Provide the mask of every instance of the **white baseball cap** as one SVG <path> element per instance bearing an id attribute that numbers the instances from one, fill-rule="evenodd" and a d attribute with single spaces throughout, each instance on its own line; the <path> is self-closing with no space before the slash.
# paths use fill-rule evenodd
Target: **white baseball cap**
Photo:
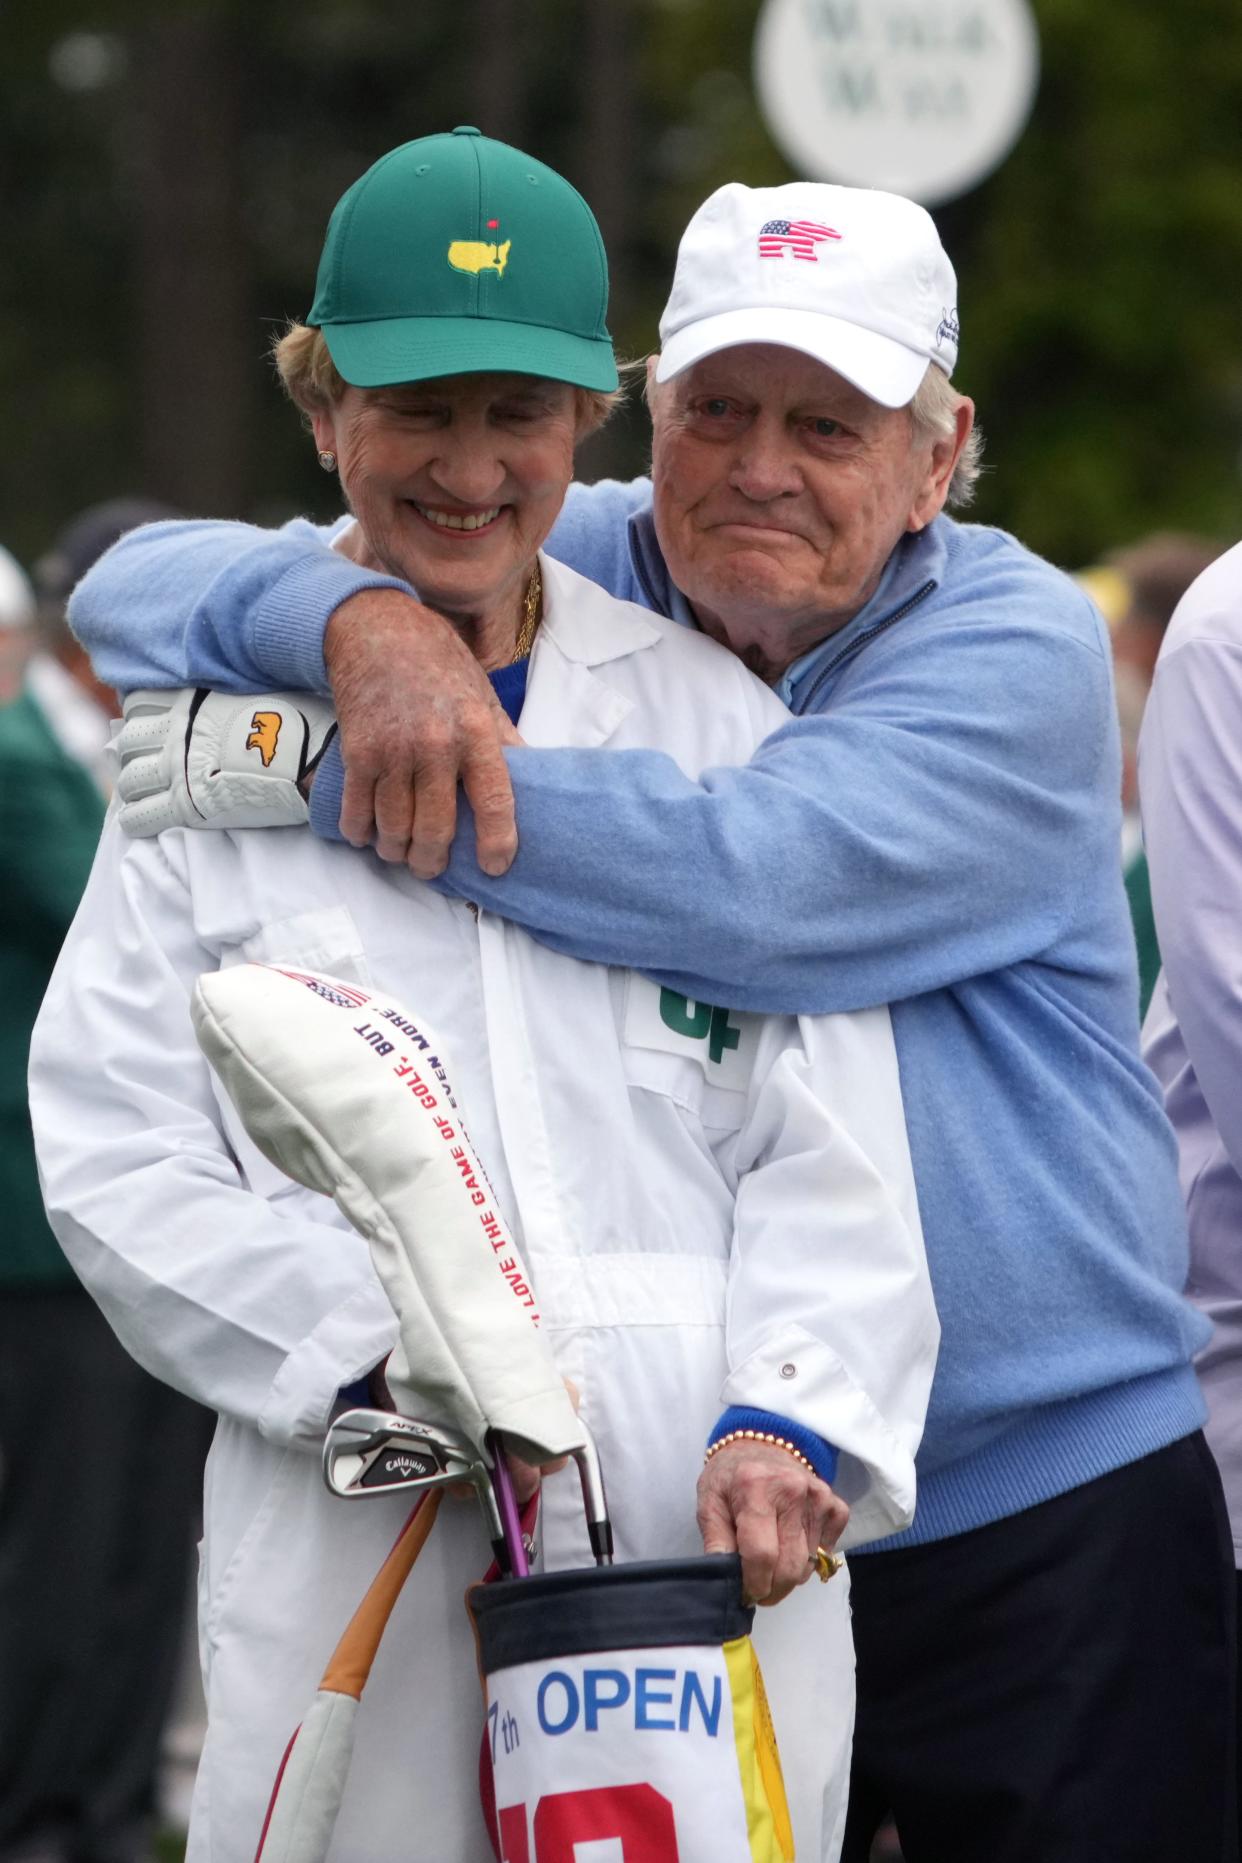
<path id="1" fill-rule="evenodd" d="M 878 190 L 796 181 L 779 187 L 755 189 L 734 182 L 718 189 L 692 217 L 680 244 L 672 291 L 660 323 L 661 350 L 655 377 L 664 382 L 710 354 L 741 344 L 770 343 L 795 348 L 819 360 L 880 404 L 895 408 L 910 403 L 931 361 L 951 375 L 959 344 L 955 274 L 929 213 L 908 198 Z"/>

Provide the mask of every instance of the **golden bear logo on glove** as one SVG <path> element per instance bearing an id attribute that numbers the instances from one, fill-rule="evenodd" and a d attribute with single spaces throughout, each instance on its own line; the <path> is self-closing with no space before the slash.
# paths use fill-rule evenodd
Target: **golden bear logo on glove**
<path id="1" fill-rule="evenodd" d="M 282 716 L 279 712 L 257 711 L 252 716 L 250 735 L 246 739 L 245 749 L 258 748 L 264 767 L 269 767 L 276 752 L 277 742 L 282 723 Z"/>

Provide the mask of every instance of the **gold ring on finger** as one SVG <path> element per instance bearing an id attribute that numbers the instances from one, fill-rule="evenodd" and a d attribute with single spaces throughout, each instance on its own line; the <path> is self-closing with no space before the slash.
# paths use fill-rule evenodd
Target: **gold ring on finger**
<path id="1" fill-rule="evenodd" d="M 830 1552 L 821 1545 L 817 1545 L 811 1563 L 821 1582 L 827 1583 L 841 1570 L 845 1562 L 842 1556 Z"/>

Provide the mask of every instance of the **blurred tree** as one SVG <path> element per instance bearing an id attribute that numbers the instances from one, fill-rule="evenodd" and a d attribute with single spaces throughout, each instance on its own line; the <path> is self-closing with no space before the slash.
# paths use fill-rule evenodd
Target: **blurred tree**
<path id="1" fill-rule="evenodd" d="M 1171 526 L 1212 531 L 1227 540 L 1242 535 L 1242 135 L 1242 39 L 1234 0 L 1164 0 L 1136 9 L 1130 0 L 1032 0 L 1042 40 L 1042 80 L 1031 123 L 1007 163 L 974 192 L 935 211 L 958 272 L 963 331 L 959 384 L 976 397 L 989 445 L 976 516 L 1012 529 L 1031 545 L 1071 566 L 1150 529 Z M 790 174 L 758 120 L 749 79 L 756 0 L 667 0 L 651 9 L 643 83 L 663 129 L 658 141 L 660 238 L 668 243 L 704 194 L 727 179 L 778 182 Z"/>
<path id="2" fill-rule="evenodd" d="M 247 444 L 254 383 L 249 361 L 253 343 L 247 328 L 249 267 L 240 209 L 244 70 L 237 38 L 227 21 L 198 15 L 170 16 L 151 23 L 134 35 L 132 145 L 136 202 L 134 264 L 141 477 L 162 496 L 188 511 L 227 512 L 243 505 L 250 488 Z"/>
<path id="3" fill-rule="evenodd" d="M 1071 565 L 1094 559 L 1103 548 L 1155 528 L 1184 526 L 1232 539 L 1242 534 L 1242 322 L 1237 309 L 1242 269 L 1242 42 L 1236 8 L 1222 0 L 1180 0 L 1142 9 L 1115 0 L 1038 0 L 1045 55 L 1041 93 L 1030 128 L 1010 162 L 983 188 L 941 217 L 950 247 L 964 249 L 967 375 L 983 396 L 995 464 L 980 509 Z"/>
<path id="4" fill-rule="evenodd" d="M 528 81 L 532 47 L 527 27 L 525 0 L 475 0 L 475 26 L 479 47 L 475 109 L 478 125 L 496 139 L 524 148 L 528 139 Z"/>
<path id="5" fill-rule="evenodd" d="M 275 330 L 308 307 L 327 209 L 371 159 L 405 138 L 466 121 L 527 147 L 574 180 L 601 215 L 618 281 L 611 324 L 624 355 L 651 349 L 680 228 L 709 190 L 729 178 L 771 184 L 789 176 L 756 111 L 749 67 L 758 0 L 428 0 L 399 9 L 374 0 L 197 0 L 49 0 L 7 12 L 0 89 L 1 224 L 6 260 L 0 285 L 0 383 L 9 443 L 0 459 L 0 538 L 28 556 L 38 552 L 65 516 L 96 497 L 142 489 L 212 512 L 332 511 L 335 494 L 273 384 L 264 355 Z M 960 380 L 979 400 L 992 462 L 978 511 L 1071 565 L 1157 525 L 1240 534 L 1242 430 L 1242 47 L 1233 0 L 1034 0 L 1044 50 L 1041 90 L 1027 134 L 997 176 L 937 214 L 960 274 L 964 338 Z M 647 439 L 637 409 L 590 446 L 588 471 L 640 471 Z"/>

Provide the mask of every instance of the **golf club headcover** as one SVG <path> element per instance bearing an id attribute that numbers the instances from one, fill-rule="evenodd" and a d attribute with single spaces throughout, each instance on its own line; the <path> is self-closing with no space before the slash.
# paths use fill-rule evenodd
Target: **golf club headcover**
<path id="1" fill-rule="evenodd" d="M 582 1427 L 541 1332 L 530 1276 L 496 1208 L 490 1185 L 467 1136 L 443 1044 L 424 1021 L 391 999 L 325 976 L 246 963 L 200 977 L 191 1004 L 197 1038 L 257 1147 L 276 1167 L 312 1190 L 329 1195 L 365 1239 L 399 1322 L 399 1344 L 389 1361 L 393 1384 L 416 1391 L 422 1414 L 463 1430 L 489 1462 L 484 1435 L 494 1428 L 519 1455 L 540 1464 L 584 1445 Z"/>
<path id="2" fill-rule="evenodd" d="M 486 1720 L 479 1778 L 484 1814 L 498 1863 L 583 1854 L 710 1863 L 791 1863 L 796 1851 L 776 1739 L 751 1634 L 753 1609 L 743 1603 L 740 1562 L 735 1554 L 553 1572 L 514 1583 L 476 1585 L 468 1595 L 486 1693 Z"/>
<path id="3" fill-rule="evenodd" d="M 322 1863 L 328 1853 L 352 1758 L 357 1708 L 385 1628 L 403 1586 L 430 1533 L 443 1496 L 435 1490 L 419 1499 L 337 1646 L 313 1702 L 288 1744 L 277 1774 L 255 1856 L 255 1863 Z"/>

